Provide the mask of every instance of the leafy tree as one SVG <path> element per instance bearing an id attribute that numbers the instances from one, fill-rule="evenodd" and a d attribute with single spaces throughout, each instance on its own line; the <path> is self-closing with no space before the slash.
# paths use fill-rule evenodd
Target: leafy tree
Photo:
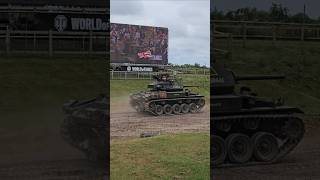
<path id="1" fill-rule="evenodd" d="M 225 12 L 217 10 L 217 8 L 214 8 L 214 9 L 211 13 L 212 18 L 216 20 L 225 20 L 244 21 L 242 20 L 249 21 L 254 21 L 275 22 L 283 22 L 302 23 L 304 17 L 305 19 L 305 23 L 320 23 L 320 16 L 318 19 L 314 19 L 310 18 L 307 14 L 305 17 L 303 13 L 298 13 L 290 15 L 289 12 L 290 12 L 288 8 L 283 6 L 281 5 L 283 4 L 272 3 L 271 6 L 268 11 L 261 10 L 257 10 L 256 8 L 245 7 L 247 8 L 241 8 L 234 10 Z"/>

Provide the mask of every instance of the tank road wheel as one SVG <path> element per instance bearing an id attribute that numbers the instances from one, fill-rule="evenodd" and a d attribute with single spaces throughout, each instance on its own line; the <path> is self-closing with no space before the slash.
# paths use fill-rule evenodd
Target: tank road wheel
<path id="1" fill-rule="evenodd" d="M 253 150 L 251 144 L 250 138 L 248 136 L 241 134 L 236 133 L 229 136 L 228 136 L 226 140 L 228 156 L 230 161 L 234 163 L 244 163 L 248 161 L 249 161 L 252 156 L 252 152 Z"/>
<path id="2" fill-rule="evenodd" d="M 159 105 L 156 105 L 155 107 L 155 111 L 156 115 L 162 115 L 164 111 L 163 106 Z"/>
<path id="3" fill-rule="evenodd" d="M 198 102 L 199 107 L 201 108 L 205 106 L 205 100 L 204 99 L 200 99 Z"/>
<path id="4" fill-rule="evenodd" d="M 259 161 L 261 161 L 266 162 L 271 161 L 278 155 L 279 151 L 278 143 L 276 137 L 270 133 L 258 132 L 251 138 L 251 141 L 253 145 L 253 153 L 255 158 Z"/>
<path id="5" fill-rule="evenodd" d="M 198 108 L 196 104 L 195 103 L 191 103 L 190 106 L 190 112 L 193 113 L 194 113 L 198 112 Z"/>
<path id="6" fill-rule="evenodd" d="M 180 114 L 181 112 L 181 106 L 178 104 L 174 104 L 172 108 L 173 113 L 176 114 Z"/>
<path id="7" fill-rule="evenodd" d="M 190 106 L 187 104 L 182 104 L 181 107 L 181 112 L 185 114 L 189 112 L 190 110 Z"/>
<path id="8" fill-rule="evenodd" d="M 259 126 L 260 121 L 256 119 L 247 119 L 243 121 L 243 126 L 245 129 L 252 130 L 256 130 Z"/>
<path id="9" fill-rule="evenodd" d="M 163 108 L 164 114 L 168 115 L 172 114 L 172 106 L 168 104 L 166 104 Z"/>
<path id="10" fill-rule="evenodd" d="M 227 121 L 221 121 L 216 124 L 218 130 L 225 132 L 229 132 L 230 131 L 232 127 L 232 123 Z"/>
<path id="11" fill-rule="evenodd" d="M 223 163 L 224 163 L 225 159 L 227 155 L 225 141 L 221 137 L 217 136 L 212 136 L 211 141 L 211 149 L 212 147 L 211 156 L 211 162 L 214 166 L 219 165 Z"/>
<path id="12" fill-rule="evenodd" d="M 304 125 L 301 119 L 300 119 L 296 117 L 293 117 L 286 121 L 284 128 L 284 131 L 287 136 L 292 139 L 297 139 L 303 136 L 304 132 Z"/>

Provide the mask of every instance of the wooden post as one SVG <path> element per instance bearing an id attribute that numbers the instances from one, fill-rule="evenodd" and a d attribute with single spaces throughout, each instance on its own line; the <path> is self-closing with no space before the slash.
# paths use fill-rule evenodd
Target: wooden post
<path id="1" fill-rule="evenodd" d="M 53 36 L 51 28 L 49 31 L 49 56 L 52 57 L 53 55 Z"/>
<path id="2" fill-rule="evenodd" d="M 5 42 L 6 46 L 6 54 L 9 55 L 10 55 L 10 30 L 7 26 L 6 34 L 6 38 Z"/>
<path id="3" fill-rule="evenodd" d="M 84 52 L 85 48 L 85 42 L 86 40 L 85 35 L 82 35 L 82 49 Z"/>
<path id="4" fill-rule="evenodd" d="M 93 51 L 93 34 L 91 30 L 89 33 L 89 54 L 91 55 Z"/>
<path id="5" fill-rule="evenodd" d="M 244 22 L 242 26 L 243 26 L 243 47 L 246 47 L 247 33 L 247 26 L 245 22 Z"/>
<path id="6" fill-rule="evenodd" d="M 213 24 L 213 34 L 209 37 L 213 38 L 211 40 L 211 42 L 214 42 L 214 34 L 216 30 L 216 24 Z"/>
<path id="7" fill-rule="evenodd" d="M 36 33 L 34 31 L 33 42 L 33 51 L 36 51 Z"/>
<path id="8" fill-rule="evenodd" d="M 109 61 L 111 59 L 110 56 L 110 38 L 107 38 L 110 36 L 106 35 L 106 56 L 108 57 L 109 54 Z"/>
<path id="9" fill-rule="evenodd" d="M 233 46 L 233 37 L 231 33 L 229 33 L 228 36 L 228 54 L 227 54 L 229 59 L 232 60 Z M 245 47 L 245 44 L 244 45 Z"/>
<path id="10" fill-rule="evenodd" d="M 272 33 L 273 45 L 274 45 L 277 39 L 276 34 L 277 36 L 277 29 L 276 25 L 273 25 L 272 29 Z"/>
<path id="11" fill-rule="evenodd" d="M 304 41 L 305 37 L 304 38 L 305 34 L 305 30 L 304 25 L 302 25 L 301 30 L 301 41 Z"/>

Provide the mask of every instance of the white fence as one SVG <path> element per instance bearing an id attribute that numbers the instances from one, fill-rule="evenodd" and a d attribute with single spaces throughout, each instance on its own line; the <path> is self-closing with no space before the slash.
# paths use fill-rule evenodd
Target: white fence
<path id="1" fill-rule="evenodd" d="M 110 79 L 113 80 L 152 80 L 154 75 L 160 74 L 156 72 L 136 72 L 118 71 L 110 71 Z"/>
<path id="2" fill-rule="evenodd" d="M 42 54 L 50 56 L 59 55 L 59 54 L 66 55 L 102 55 L 107 56 L 109 53 L 109 32 L 59 32 L 48 30 L 50 31 L 10 31 L 9 29 L 5 30 L 0 30 L 0 54 L 5 54 L 9 55 L 14 54 Z"/>

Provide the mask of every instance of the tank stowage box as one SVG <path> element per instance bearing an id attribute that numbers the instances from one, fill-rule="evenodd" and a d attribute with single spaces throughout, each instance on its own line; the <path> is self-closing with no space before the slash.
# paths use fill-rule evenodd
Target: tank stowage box
<path id="1" fill-rule="evenodd" d="M 139 112 L 148 112 L 154 115 L 158 116 L 163 115 L 178 114 L 193 113 L 200 112 L 205 105 L 205 101 L 204 96 L 192 92 L 185 87 L 193 87 L 191 86 L 180 86 L 173 80 L 172 80 L 168 74 L 161 74 L 157 76 L 154 76 L 155 82 L 148 86 L 149 90 L 133 94 L 130 97 L 130 104 Z"/>
<path id="2" fill-rule="evenodd" d="M 239 92 L 235 90 L 236 83 L 243 80 L 260 80 L 283 79 L 283 76 L 236 76 L 232 71 L 224 69 L 224 66 L 215 62 L 213 67 L 217 74 L 211 77 L 211 115 L 212 119 L 211 126 L 211 162 L 214 167 L 221 167 L 253 164 L 263 164 L 276 162 L 285 156 L 295 148 L 302 139 L 304 134 L 304 124 L 302 120 L 299 116 L 304 113 L 300 109 L 292 107 L 286 106 L 281 98 L 275 102 L 257 96 L 250 88 L 245 86 L 237 88 Z"/>

